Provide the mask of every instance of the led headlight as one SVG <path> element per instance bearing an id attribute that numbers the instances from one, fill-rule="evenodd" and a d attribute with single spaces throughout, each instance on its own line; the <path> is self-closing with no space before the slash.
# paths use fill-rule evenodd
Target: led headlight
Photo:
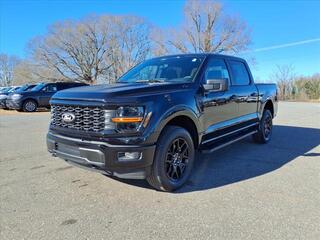
<path id="1" fill-rule="evenodd" d="M 0 96 L 0 100 L 6 99 L 8 97 L 6 95 L 2 94 Z"/>
<path id="2" fill-rule="evenodd" d="M 144 107 L 123 106 L 119 107 L 115 110 L 106 110 L 105 113 L 105 129 L 115 129 L 120 132 L 133 132 L 138 131 L 142 123 L 144 116 Z"/>

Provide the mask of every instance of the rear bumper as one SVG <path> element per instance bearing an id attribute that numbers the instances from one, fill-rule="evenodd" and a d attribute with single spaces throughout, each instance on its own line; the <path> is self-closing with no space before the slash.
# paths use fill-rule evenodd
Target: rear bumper
<path id="1" fill-rule="evenodd" d="M 47 143 L 48 151 L 54 156 L 61 158 L 70 163 L 86 169 L 97 171 L 107 175 L 115 176 L 120 178 L 133 179 L 144 179 L 149 173 L 153 160 L 156 145 L 113 145 L 103 142 L 82 140 L 77 138 L 72 138 L 56 134 L 49 132 L 47 135 Z M 141 156 L 139 159 L 123 161 L 119 161 L 118 154 L 123 152 L 140 152 Z"/>
<path id="2" fill-rule="evenodd" d="M 7 108 L 12 109 L 21 109 L 21 100 L 16 100 L 8 99 L 7 98 L 6 103 Z"/>

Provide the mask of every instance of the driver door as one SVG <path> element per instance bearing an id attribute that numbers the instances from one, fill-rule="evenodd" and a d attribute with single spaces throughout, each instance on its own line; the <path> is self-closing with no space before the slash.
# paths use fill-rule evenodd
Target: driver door
<path id="1" fill-rule="evenodd" d="M 205 129 L 205 133 L 204 140 L 207 140 L 214 136 L 216 131 L 224 128 L 230 125 L 233 119 L 237 118 L 238 114 L 238 104 L 233 100 L 235 92 L 230 83 L 230 75 L 225 61 L 223 58 L 215 57 L 211 57 L 208 62 L 202 80 L 202 84 L 205 84 L 207 80 L 216 79 L 221 79 L 223 78 L 228 79 L 228 89 L 224 91 L 205 91 L 202 102 L 203 102 L 203 125 Z"/>

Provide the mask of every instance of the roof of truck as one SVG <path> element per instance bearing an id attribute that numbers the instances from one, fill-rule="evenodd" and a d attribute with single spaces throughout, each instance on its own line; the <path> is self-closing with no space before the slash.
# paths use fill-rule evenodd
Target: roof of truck
<path id="1" fill-rule="evenodd" d="M 244 61 L 243 60 L 245 59 L 240 58 L 235 56 L 227 55 L 212 53 L 183 53 L 185 54 L 180 54 L 166 55 L 160 56 L 155 58 L 173 57 L 186 56 L 192 57 L 199 56 L 203 57 L 212 56 L 220 56 L 220 57 L 236 59 Z"/>

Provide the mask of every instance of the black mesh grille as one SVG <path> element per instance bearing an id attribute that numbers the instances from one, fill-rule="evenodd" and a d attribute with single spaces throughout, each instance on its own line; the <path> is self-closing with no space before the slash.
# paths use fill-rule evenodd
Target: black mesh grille
<path id="1" fill-rule="evenodd" d="M 105 126 L 105 122 L 104 111 L 101 107 L 87 107 L 77 106 L 55 105 L 51 105 L 51 125 L 55 126 L 60 127 L 79 130 L 86 131 L 99 132 L 103 130 Z M 71 122 L 66 122 L 62 119 L 62 115 L 68 113 L 73 114 L 76 118 Z"/>

